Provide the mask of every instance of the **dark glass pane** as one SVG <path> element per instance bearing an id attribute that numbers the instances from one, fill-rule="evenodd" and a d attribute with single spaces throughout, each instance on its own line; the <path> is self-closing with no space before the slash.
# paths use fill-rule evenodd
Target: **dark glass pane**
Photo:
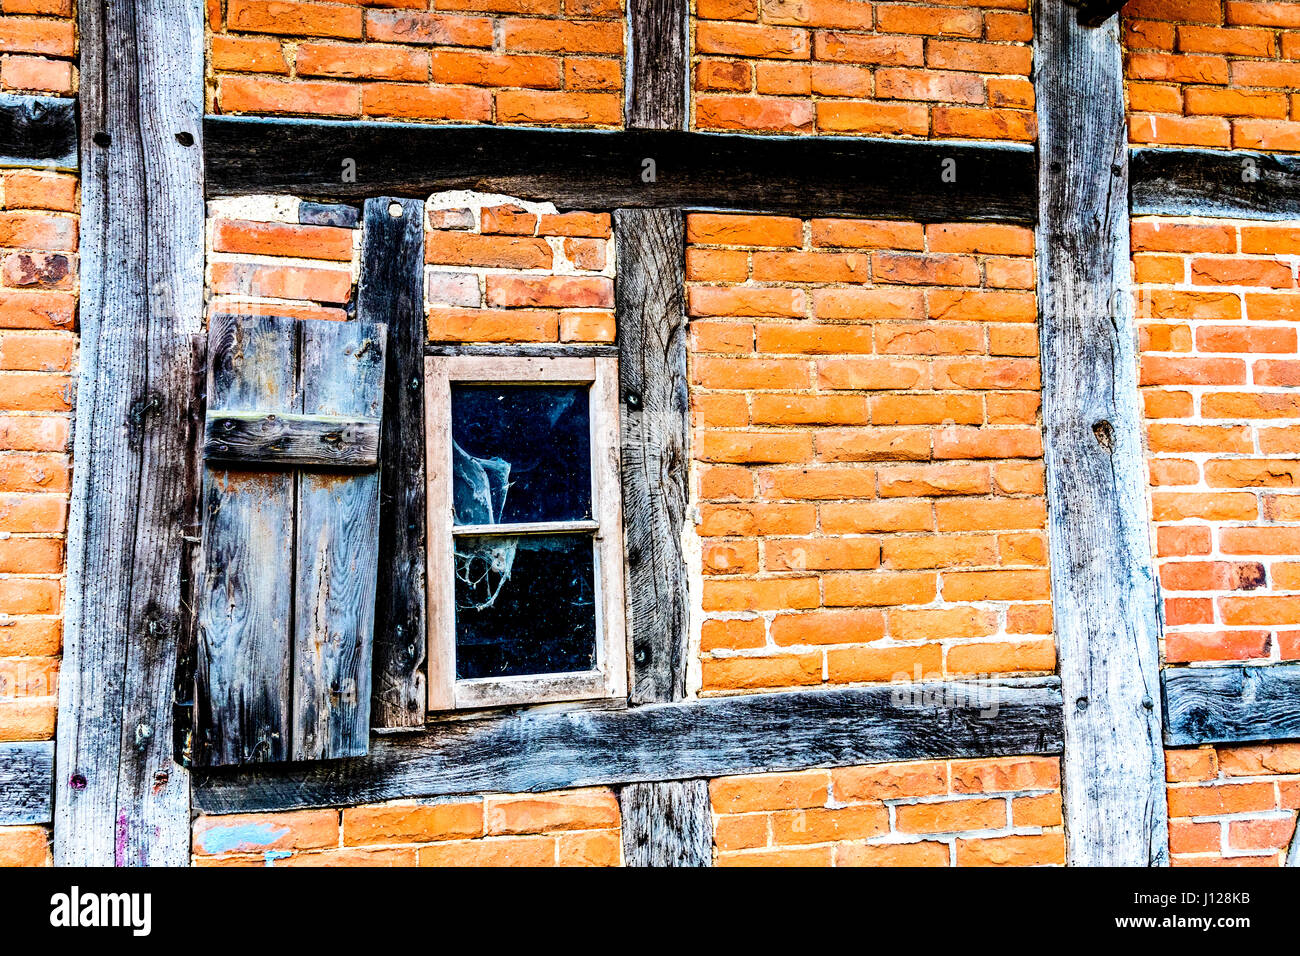
<path id="1" fill-rule="evenodd" d="M 592 512 L 590 464 L 589 392 L 587 386 L 452 385 L 453 492 L 455 524 L 486 524 L 590 519 Z"/>
<path id="2" fill-rule="evenodd" d="M 468 536 L 455 539 L 456 653 L 457 679 L 547 674 L 594 670 L 596 663 L 596 615 L 594 581 L 594 540 L 589 533 L 518 536 Z"/>

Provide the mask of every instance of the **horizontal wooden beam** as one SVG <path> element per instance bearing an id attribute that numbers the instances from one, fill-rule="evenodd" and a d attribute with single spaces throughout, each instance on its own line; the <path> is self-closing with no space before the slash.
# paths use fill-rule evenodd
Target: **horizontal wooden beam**
<path id="1" fill-rule="evenodd" d="M 550 202 L 567 209 L 669 208 L 746 210 L 814 216 L 839 215 L 922 221 L 1003 221 L 1029 223 L 1035 219 L 1036 170 L 1033 148 L 1024 146 L 828 137 L 782 137 L 655 130 L 601 131 L 209 117 L 205 121 L 207 188 L 210 196 L 281 192 L 316 199 L 355 199 L 378 194 L 417 198 L 448 189 L 473 189 Z"/>
<path id="2" fill-rule="evenodd" d="M 78 169 L 78 137 L 75 99 L 11 94 L 0 94 L 0 166 L 18 166 L 73 170 Z"/>
<path id="3" fill-rule="evenodd" d="M 1165 714 L 1165 742 L 1170 746 L 1192 746 L 1215 743 L 1300 739 L 1300 663 L 1269 665 L 1243 665 L 1167 668 L 1162 673 Z"/>
<path id="4" fill-rule="evenodd" d="M 1057 678 L 1028 678 L 969 683 L 927 683 L 750 695 L 651 705 L 633 709 L 544 712 L 443 723 L 422 733 L 379 736 L 366 757 L 320 765 L 269 765 L 195 774 L 194 798 L 199 809 L 211 813 L 352 805 L 396 799 L 487 792 L 524 792 L 678 779 L 701 779 L 734 774 L 913 760 L 1061 753 L 1063 736 L 1062 701 Z"/>
<path id="5" fill-rule="evenodd" d="M 52 821 L 52 792 L 54 765 L 54 745 L 52 741 L 0 743 L 0 825 L 27 824 L 46 824 Z"/>
<path id="6" fill-rule="evenodd" d="M 222 411 L 207 414 L 204 441 L 204 457 L 232 463 L 253 463 L 286 467 L 318 466 L 335 467 L 373 467 L 378 464 L 380 422 L 371 420 L 352 420 L 331 416 L 249 413 Z"/>
<path id="7" fill-rule="evenodd" d="M 1070 4 L 1078 8 L 1077 18 L 1079 23 L 1088 27 L 1097 27 L 1103 24 L 1118 12 L 1127 0 L 1067 0 Z"/>
<path id="8" fill-rule="evenodd" d="M 1139 148 L 1131 151 L 1130 172 L 1131 211 L 1133 215 L 1193 216 L 1274 220 L 1292 219 L 1300 215 L 1300 156 L 1267 154 L 1240 150 L 1218 151 L 1193 149 Z"/>

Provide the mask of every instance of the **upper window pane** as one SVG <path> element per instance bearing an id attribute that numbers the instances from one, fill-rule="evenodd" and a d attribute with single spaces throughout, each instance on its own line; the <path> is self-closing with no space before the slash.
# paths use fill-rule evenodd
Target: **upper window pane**
<path id="1" fill-rule="evenodd" d="M 584 520 L 592 517 L 589 388 L 581 385 L 540 385 L 452 384 L 451 391 L 454 520 L 457 525 Z"/>

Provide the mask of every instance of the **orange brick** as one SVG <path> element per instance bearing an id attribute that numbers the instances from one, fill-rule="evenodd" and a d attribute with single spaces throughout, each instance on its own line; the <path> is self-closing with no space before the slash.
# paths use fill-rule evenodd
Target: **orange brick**
<path id="1" fill-rule="evenodd" d="M 479 801 L 461 803 L 397 804 L 349 808 L 342 811 L 343 843 L 350 846 L 360 845 L 428 842 L 478 837 L 484 833 L 483 804 Z"/>
<path id="2" fill-rule="evenodd" d="M 896 827 L 900 832 L 913 833 L 940 833 L 994 829 L 1006 826 L 1008 818 L 1007 801 L 1000 799 L 965 799 L 930 803 L 902 804 L 895 807 Z"/>
<path id="3" fill-rule="evenodd" d="M 1065 848 L 1064 835 L 1058 832 L 1024 836 L 1016 835 L 985 839 L 958 839 L 957 844 L 957 866 L 1060 865 L 1065 864 Z"/>
<path id="4" fill-rule="evenodd" d="M 196 855 L 212 855 L 234 853 L 262 853 L 269 850 L 306 849 L 339 846 L 339 814 L 337 810 L 307 810 L 274 814 L 246 814 L 226 816 L 200 816 L 193 825 L 193 844 Z"/>
<path id="5" fill-rule="evenodd" d="M 738 813 L 821 807 L 825 806 L 829 797 L 830 775 L 825 769 L 790 773 L 774 773 L 718 778 L 710 781 L 709 788 L 714 813 Z"/>
<path id="6" fill-rule="evenodd" d="M 542 833 L 557 830 L 575 830 L 617 827 L 619 823 L 619 806 L 613 792 L 604 788 L 590 789 L 515 797 L 487 797 L 484 807 L 487 831 L 490 835 Z"/>

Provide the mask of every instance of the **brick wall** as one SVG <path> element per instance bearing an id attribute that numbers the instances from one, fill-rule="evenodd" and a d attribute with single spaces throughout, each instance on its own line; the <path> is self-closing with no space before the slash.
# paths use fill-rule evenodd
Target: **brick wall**
<path id="1" fill-rule="evenodd" d="M 1283 864 L 1296 827 L 1297 810 L 1300 806 L 1300 743 L 1288 743 L 1264 746 L 1208 747 L 1166 752 L 1172 864 L 1188 866 L 1277 866 Z"/>
<path id="2" fill-rule="evenodd" d="M 220 312 L 253 315 L 275 314 L 305 319 L 345 320 L 355 308 L 355 287 L 358 276 L 361 232 L 353 209 L 341 206 L 341 225 L 304 223 L 303 204 L 289 197 L 261 196 L 211 201 L 208 205 L 206 270 L 208 314 Z"/>
<path id="3" fill-rule="evenodd" d="M 1013 757 L 993 760 L 932 761 L 724 778 L 710 782 L 715 824 L 716 864 L 725 866 L 922 866 L 1059 865 L 1065 863 L 1058 759 Z"/>
<path id="4" fill-rule="evenodd" d="M 0 6 L 0 91 L 61 95 L 71 95 L 75 88 L 75 31 L 72 0 L 5 0 Z"/>
<path id="5" fill-rule="evenodd" d="M 210 37 L 208 107 L 214 112 L 482 123 L 600 126 L 621 126 L 623 33 L 622 0 L 438 0 L 378 0 L 365 6 L 297 0 L 214 0 L 207 5 Z"/>
<path id="6" fill-rule="evenodd" d="M 1300 223 L 1269 224 L 1218 220 L 1136 219 L 1132 229 L 1141 347 L 1141 381 L 1146 412 L 1153 523 L 1167 627 L 1164 654 L 1169 662 L 1300 659 L 1300 402 L 1294 390 L 1300 379 L 1297 338 Z"/>
<path id="7" fill-rule="evenodd" d="M 64 539 L 70 478 L 69 431 L 74 389 L 76 291 L 77 287 L 77 179 L 72 175 L 13 169 L 0 178 L 0 551 L 0 741 L 52 740 L 57 710 L 57 682 L 62 633 Z M 45 827 L 0 827 L 0 865 L 48 863 L 48 833 Z"/>
<path id="8" fill-rule="evenodd" d="M 1046 546 L 1032 233 L 1020 227 L 916 224 L 694 214 L 689 217 L 687 258 L 694 471 L 702 546 L 702 686 L 708 692 L 1012 672 L 1049 673 L 1054 669 Z"/>
<path id="9" fill-rule="evenodd" d="M 1275 0 L 1131 0 L 1123 10 L 1123 33 L 1126 52 L 1131 141 L 1138 143 L 1274 150 L 1300 150 L 1300 4 Z"/>
<path id="10" fill-rule="evenodd" d="M 296 811 L 288 813 L 198 817 L 193 828 L 194 864 L 206 866 L 617 866 L 622 862 L 619 805 L 610 789 L 593 788 L 541 794 L 498 795 L 448 802 L 407 801 L 350 808 Z"/>
<path id="11" fill-rule="evenodd" d="M 550 204 L 526 203 L 499 196 L 458 192 L 435 195 L 428 203 L 426 241 L 426 302 L 429 339 L 436 342 L 612 343 L 615 337 L 613 305 L 614 250 L 610 215 L 571 211 L 560 215 Z"/>
<path id="12" fill-rule="evenodd" d="M 1032 141 L 1036 134 L 1033 88 L 1029 78 L 1032 61 L 1032 26 L 1028 0 L 974 0 L 962 3 L 860 2 L 853 0 L 699 0 L 695 5 L 692 117 L 697 129 Z"/>

